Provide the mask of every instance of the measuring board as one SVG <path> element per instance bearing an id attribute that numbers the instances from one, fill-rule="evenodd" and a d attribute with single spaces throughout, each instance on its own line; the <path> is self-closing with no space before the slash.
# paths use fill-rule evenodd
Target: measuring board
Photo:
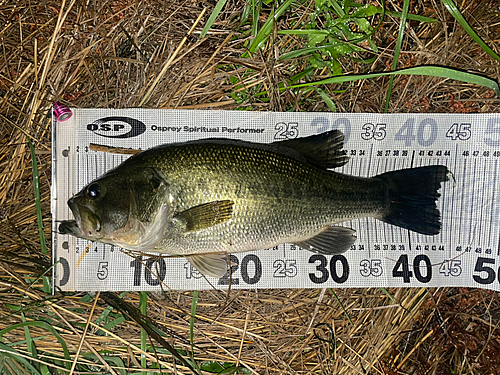
<path id="1" fill-rule="evenodd" d="M 272 288 L 355 287 L 442 287 L 446 286 L 479 287 L 500 291 L 500 231 L 499 224 L 500 202 L 500 114 L 386 114 L 280 113 L 232 111 L 155 110 L 145 109 L 72 109 L 74 115 L 64 123 L 53 120 L 53 169 L 52 192 L 54 287 L 63 290 L 94 291 L 165 290 L 199 290 L 213 288 L 225 289 Z M 440 234 L 433 236 L 421 235 L 368 217 L 340 224 L 356 230 L 357 240 L 346 253 L 332 256 L 312 253 L 290 244 L 253 252 L 231 254 L 231 272 L 220 279 L 202 276 L 185 258 L 131 257 L 115 247 L 56 233 L 60 221 L 74 219 L 66 201 L 88 183 L 130 156 L 89 150 L 90 143 L 143 150 L 161 144 L 208 138 L 229 138 L 264 143 L 321 133 L 333 129 L 340 129 L 345 135 L 345 150 L 350 159 L 346 165 L 336 171 L 354 176 L 370 177 L 389 171 L 427 165 L 445 164 L 453 175 L 442 186 L 437 204 L 442 216 L 442 228 Z"/>

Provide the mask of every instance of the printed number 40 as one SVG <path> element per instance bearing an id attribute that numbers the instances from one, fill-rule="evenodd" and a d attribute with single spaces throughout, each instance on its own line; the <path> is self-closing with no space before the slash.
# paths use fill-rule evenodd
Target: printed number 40
<path id="1" fill-rule="evenodd" d="M 418 255 L 414 258 L 413 263 L 413 272 L 411 271 L 407 254 L 402 254 L 399 258 L 396 264 L 393 269 L 392 274 L 393 278 L 402 277 L 404 283 L 410 283 L 410 280 L 414 275 L 417 280 L 422 283 L 427 283 L 431 281 L 432 277 L 432 268 L 430 260 L 427 255 Z M 424 265 L 420 265 L 423 261 Z"/>

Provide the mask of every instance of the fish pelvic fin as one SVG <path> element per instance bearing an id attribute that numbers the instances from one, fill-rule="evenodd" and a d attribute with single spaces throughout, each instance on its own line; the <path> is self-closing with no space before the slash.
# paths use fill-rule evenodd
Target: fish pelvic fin
<path id="1" fill-rule="evenodd" d="M 186 232 L 203 230 L 224 222 L 232 218 L 234 202 L 230 200 L 224 200 L 222 201 L 215 201 L 192 207 L 175 215 L 174 218 L 181 221 Z"/>
<path id="2" fill-rule="evenodd" d="M 221 278 L 226 274 L 228 269 L 227 265 L 226 254 L 203 254 L 201 255 L 196 255 L 186 256 L 186 258 L 201 274 L 217 278 Z"/>
<path id="3" fill-rule="evenodd" d="M 344 165 L 348 162 L 349 158 L 343 149 L 344 135 L 340 130 L 332 130 L 327 132 L 302 138 L 297 138 L 289 140 L 274 142 L 273 144 L 291 149 L 303 156 L 309 164 L 321 169 L 327 169 L 340 167 Z"/>
<path id="4" fill-rule="evenodd" d="M 387 196 L 389 203 L 386 211 L 379 219 L 387 223 L 417 232 L 426 235 L 435 235 L 439 233 L 441 228 L 441 216 L 436 204 L 437 200 L 440 196 L 439 190 L 442 183 L 448 180 L 448 168 L 442 165 L 435 165 L 401 170 L 385 173 L 375 177 L 385 180 L 388 186 Z"/>
<path id="5" fill-rule="evenodd" d="M 303 241 L 295 242 L 296 245 L 304 249 L 309 251 L 326 255 L 333 255 L 343 253 L 349 249 L 356 239 L 354 229 L 336 226 L 328 226 L 320 233 L 310 238 Z"/>

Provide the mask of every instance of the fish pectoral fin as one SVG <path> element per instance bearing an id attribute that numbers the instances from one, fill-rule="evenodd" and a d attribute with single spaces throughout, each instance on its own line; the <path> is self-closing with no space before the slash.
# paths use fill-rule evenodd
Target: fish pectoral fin
<path id="1" fill-rule="evenodd" d="M 349 249 L 356 239 L 354 229 L 335 226 L 329 226 L 323 231 L 315 236 L 303 241 L 297 242 L 294 244 L 304 249 L 314 252 L 326 255 L 331 255 L 343 253 Z"/>
<path id="2" fill-rule="evenodd" d="M 204 254 L 202 255 L 196 255 L 186 256 L 186 259 L 202 274 L 210 276 L 217 278 L 221 278 L 226 274 L 228 269 L 227 265 L 226 254 Z"/>
<path id="3" fill-rule="evenodd" d="M 181 220 L 184 225 L 183 226 L 186 232 L 202 230 L 224 222 L 232 218 L 234 202 L 230 200 L 224 200 L 222 201 L 215 201 L 195 206 L 175 215 L 175 219 Z"/>

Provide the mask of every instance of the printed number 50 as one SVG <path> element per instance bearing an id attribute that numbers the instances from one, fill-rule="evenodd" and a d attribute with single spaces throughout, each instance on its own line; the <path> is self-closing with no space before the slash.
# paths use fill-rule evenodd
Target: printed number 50
<path id="1" fill-rule="evenodd" d="M 489 258 L 479 257 L 477 260 L 474 271 L 474 273 L 479 273 L 472 276 L 475 282 L 482 284 L 490 284 L 494 282 L 496 276 L 500 283 L 500 268 L 498 269 L 496 275 L 494 269 L 488 266 L 489 264 L 494 265 L 495 263 L 495 259 Z M 481 277 L 484 275 L 486 277 Z M 483 274 L 486 273 L 486 275 Z"/>

